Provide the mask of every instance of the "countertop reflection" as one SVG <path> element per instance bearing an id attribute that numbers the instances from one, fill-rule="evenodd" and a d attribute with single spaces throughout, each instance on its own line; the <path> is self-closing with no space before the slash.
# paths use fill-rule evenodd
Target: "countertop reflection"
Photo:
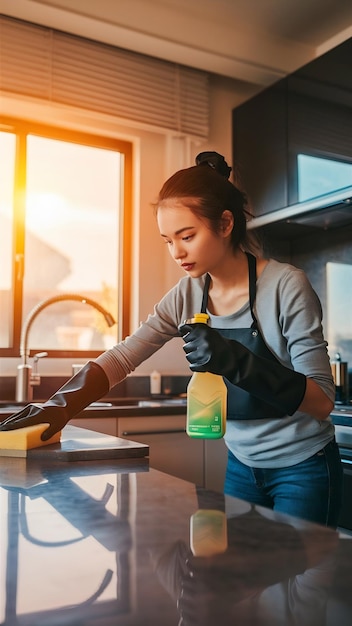
<path id="1" fill-rule="evenodd" d="M 107 460 L 75 463 L 39 462 L 21 458 L 0 458 L 0 569 L 0 624 L 8 626 L 74 626 L 96 624 L 100 626 L 174 626 L 206 626 L 210 625 L 271 626 L 293 624 L 304 626 L 352 626 L 352 540 L 330 530 L 266 510 L 236 499 L 228 498 L 149 468 L 147 459 Z"/>

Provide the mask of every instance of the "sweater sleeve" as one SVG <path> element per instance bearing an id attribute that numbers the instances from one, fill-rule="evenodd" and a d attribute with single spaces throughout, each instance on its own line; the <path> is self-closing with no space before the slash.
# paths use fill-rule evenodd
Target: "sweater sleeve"
<path id="1" fill-rule="evenodd" d="M 155 306 L 153 311 L 135 332 L 113 347 L 100 355 L 95 361 L 104 371 L 109 381 L 110 388 L 120 382 L 139 365 L 173 338 L 179 336 L 178 326 L 184 319 L 191 316 L 196 310 L 200 310 L 203 279 L 194 281 L 186 276 L 180 280 Z"/>

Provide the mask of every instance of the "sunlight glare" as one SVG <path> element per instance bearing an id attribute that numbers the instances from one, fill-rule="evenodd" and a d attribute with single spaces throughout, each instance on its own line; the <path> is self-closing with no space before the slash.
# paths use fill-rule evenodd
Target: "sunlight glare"
<path id="1" fill-rule="evenodd" d="M 51 192 L 29 192 L 26 201 L 26 219 L 27 227 L 33 231 L 38 232 L 42 232 L 53 227 L 57 227 L 60 223 L 66 225 L 70 220 L 70 209 L 66 199 L 62 195 Z"/>

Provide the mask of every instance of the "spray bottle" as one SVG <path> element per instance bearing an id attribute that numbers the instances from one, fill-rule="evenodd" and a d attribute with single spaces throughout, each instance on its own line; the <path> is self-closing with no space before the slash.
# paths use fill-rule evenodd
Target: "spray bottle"
<path id="1" fill-rule="evenodd" d="M 194 372 L 187 388 L 187 420 L 186 431 L 189 436 L 193 438 L 218 439 L 224 436 L 226 428 L 227 396 L 227 389 L 222 376 L 207 372 Z M 188 323 L 207 323 L 209 316 L 204 313 L 195 314 Z"/>

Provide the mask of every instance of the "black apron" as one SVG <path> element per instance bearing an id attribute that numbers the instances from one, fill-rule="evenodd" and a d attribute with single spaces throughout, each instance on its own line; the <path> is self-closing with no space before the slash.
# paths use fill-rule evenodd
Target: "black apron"
<path id="1" fill-rule="evenodd" d="M 247 348 L 253 353 L 258 356 L 274 362 L 279 363 L 278 359 L 276 358 L 266 345 L 261 335 L 253 309 L 256 296 L 256 283 L 257 279 L 256 266 L 256 258 L 252 255 L 247 253 L 249 273 L 249 300 L 251 315 L 253 320 L 250 328 L 231 329 L 219 329 L 215 328 L 221 335 L 231 340 L 236 340 Z M 227 402 L 227 420 L 233 420 L 278 418 L 284 415 L 281 411 L 234 385 L 224 378 L 228 393 Z M 201 312 L 206 314 L 209 287 L 211 278 L 207 273 L 203 294 Z"/>

